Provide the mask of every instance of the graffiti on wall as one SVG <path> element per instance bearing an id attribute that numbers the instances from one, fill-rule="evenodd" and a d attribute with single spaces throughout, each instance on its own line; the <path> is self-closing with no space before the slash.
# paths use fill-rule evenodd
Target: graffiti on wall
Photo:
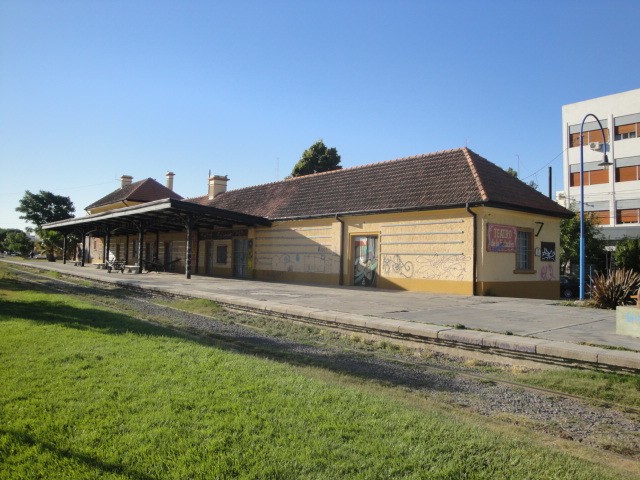
<path id="1" fill-rule="evenodd" d="M 392 273 L 403 276 L 409 278 L 413 277 L 414 269 L 412 261 L 403 261 L 400 255 L 383 255 L 383 272 L 387 274 Z"/>
<path id="2" fill-rule="evenodd" d="M 294 272 L 321 273 L 337 273 L 339 269 L 339 257 L 335 254 L 313 253 L 298 253 L 294 254 L 262 254 L 257 256 L 256 263 L 256 268 L 263 270 L 270 270 Z"/>
<path id="3" fill-rule="evenodd" d="M 420 255 L 413 258 L 407 256 L 407 259 L 401 255 L 395 254 L 393 255 L 383 255 L 382 270 L 391 277 L 396 276 L 402 276 L 408 278 L 413 278 L 437 280 L 465 280 L 471 259 L 465 255 Z"/>
<path id="4" fill-rule="evenodd" d="M 541 261 L 555 262 L 556 258 L 556 253 L 555 242 L 541 242 Z"/>
<path id="5" fill-rule="evenodd" d="M 552 264 L 546 264 L 541 267 L 540 272 L 540 279 L 544 281 L 551 281 L 556 279 L 554 269 Z"/>

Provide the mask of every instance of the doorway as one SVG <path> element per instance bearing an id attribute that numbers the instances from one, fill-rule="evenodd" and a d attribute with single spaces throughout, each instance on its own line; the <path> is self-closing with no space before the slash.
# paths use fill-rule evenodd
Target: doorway
<path id="1" fill-rule="evenodd" d="M 164 259 L 165 267 L 166 271 L 173 272 L 175 268 L 175 264 L 173 262 L 173 242 L 164 242 Z"/>
<path id="2" fill-rule="evenodd" d="M 213 241 L 205 241 L 205 274 L 210 276 L 213 275 Z"/>
<path id="3" fill-rule="evenodd" d="M 248 274 L 248 262 L 249 244 L 249 240 L 245 239 L 233 239 L 233 276 L 239 278 L 247 278 Z"/>
<path id="4" fill-rule="evenodd" d="M 371 235 L 369 236 L 355 236 L 352 241 L 353 263 L 353 285 L 359 286 L 374 287 L 377 285 L 378 264 L 378 235 Z"/>

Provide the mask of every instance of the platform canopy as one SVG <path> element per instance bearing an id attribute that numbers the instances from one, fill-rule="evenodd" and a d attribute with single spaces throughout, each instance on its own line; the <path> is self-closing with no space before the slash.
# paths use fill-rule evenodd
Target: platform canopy
<path id="1" fill-rule="evenodd" d="M 156 232 L 179 231 L 184 230 L 188 225 L 190 229 L 220 227 L 229 228 L 235 225 L 254 226 L 268 226 L 272 223 L 264 218 L 197 204 L 187 201 L 172 199 L 163 199 L 142 204 L 75 218 L 71 218 L 49 223 L 42 226 L 43 230 L 51 230 L 66 234 L 81 232 L 95 236 L 103 235 L 107 233 L 122 235 L 139 233 L 141 229 L 147 232 Z"/>

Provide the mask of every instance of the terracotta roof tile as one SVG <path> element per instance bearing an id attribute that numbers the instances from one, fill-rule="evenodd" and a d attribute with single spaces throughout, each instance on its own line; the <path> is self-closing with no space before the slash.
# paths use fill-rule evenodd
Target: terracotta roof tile
<path id="1" fill-rule="evenodd" d="M 373 212 L 391 210 L 430 209 L 483 204 L 487 205 L 494 204 L 518 210 L 534 211 L 554 216 L 568 216 L 570 212 L 529 186 L 508 174 L 504 170 L 468 149 L 464 148 L 433 153 L 299 177 L 278 182 L 228 191 L 211 200 L 206 196 L 194 198 L 187 201 L 267 218 L 272 220 L 334 215 L 338 213 Z"/>
<path id="2" fill-rule="evenodd" d="M 152 178 L 147 179 L 134 182 L 127 186 L 118 189 L 101 198 L 85 208 L 87 210 L 101 206 L 127 201 L 136 202 L 146 202 L 168 198 L 180 200 L 184 198 Z"/>

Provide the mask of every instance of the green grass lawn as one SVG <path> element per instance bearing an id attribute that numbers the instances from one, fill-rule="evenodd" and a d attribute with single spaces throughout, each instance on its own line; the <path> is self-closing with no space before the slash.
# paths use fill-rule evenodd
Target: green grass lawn
<path id="1" fill-rule="evenodd" d="M 32 290 L 0 269 L 0 479 L 105 478 L 203 478 L 451 478 L 557 478 L 576 479 L 625 478 L 624 469 L 582 447 L 513 428 L 421 398 L 398 396 L 393 388 L 369 385 L 366 381 L 261 358 L 179 335 L 171 330 L 98 308 L 71 296 Z"/>

